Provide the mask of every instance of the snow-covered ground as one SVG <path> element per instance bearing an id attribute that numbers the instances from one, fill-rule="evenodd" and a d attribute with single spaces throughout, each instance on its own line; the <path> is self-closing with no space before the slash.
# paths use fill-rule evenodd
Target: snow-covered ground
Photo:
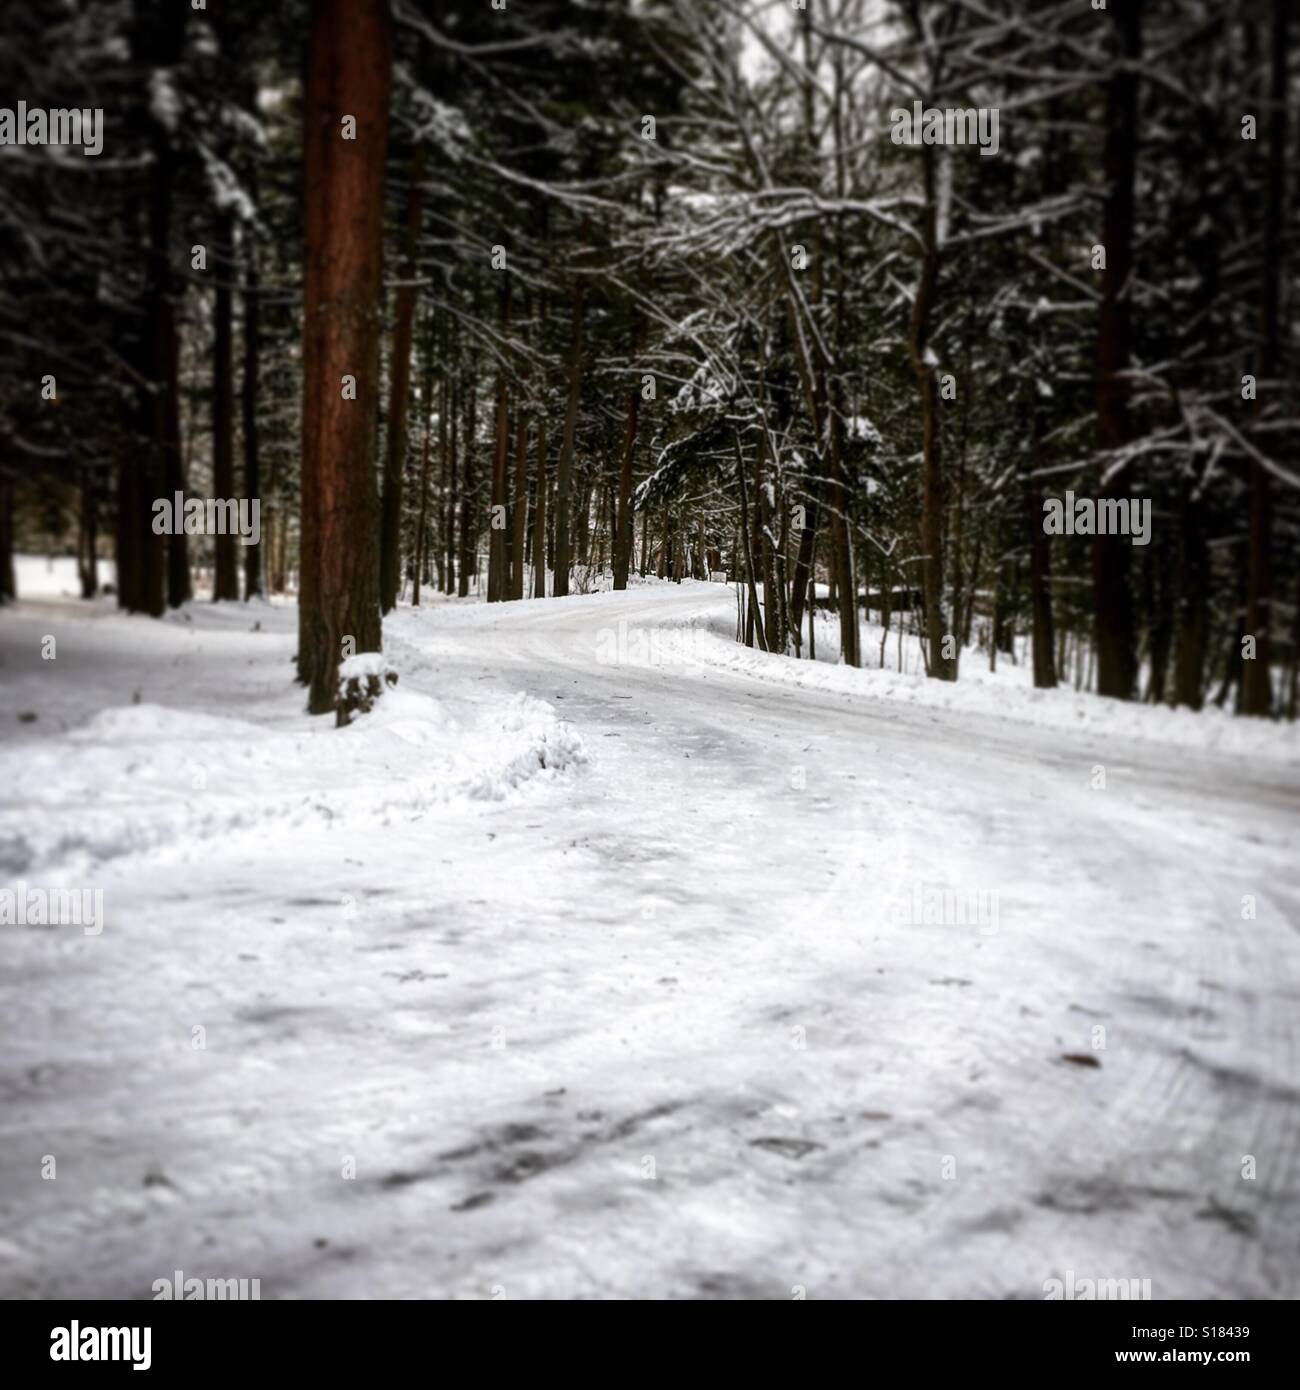
<path id="1" fill-rule="evenodd" d="M 0 886 L 102 888 L 103 928 L 0 926 L 0 1294 L 146 1298 L 161 1277 L 259 1277 L 263 1297 L 891 1297 L 1042 1297 L 1048 1279 L 1150 1279 L 1153 1297 L 1300 1297 L 1300 762 L 1294 730 L 1030 691 L 1015 670 L 936 691 L 917 676 L 771 658 L 734 645 L 735 591 L 722 585 L 643 583 L 626 592 L 500 605 L 443 601 L 392 615 L 384 631 L 399 687 L 349 730 L 306 716 L 291 677 L 296 612 L 283 604 L 196 604 L 158 623 L 60 597 L 34 598 L 0 616 Z"/>

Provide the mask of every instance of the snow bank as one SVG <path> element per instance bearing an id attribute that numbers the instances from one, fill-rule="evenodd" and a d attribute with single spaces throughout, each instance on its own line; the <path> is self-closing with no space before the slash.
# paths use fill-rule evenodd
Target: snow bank
<path id="1" fill-rule="evenodd" d="M 975 714 L 1039 727 L 1091 732 L 1107 737 L 1152 742 L 1228 755 L 1300 765 L 1300 724 L 1244 720 L 1213 706 L 1199 711 L 1110 700 L 1063 686 L 1043 691 L 985 671 L 964 672 L 956 683 L 935 682 L 920 674 L 867 666 L 859 669 L 762 653 L 723 637 L 714 629 L 707 644 L 696 646 L 709 664 L 766 681 L 925 708 Z M 863 645 L 870 661 L 873 648 L 869 641 Z"/>
<path id="2" fill-rule="evenodd" d="M 486 693 L 471 724 L 461 725 L 430 695 L 398 688 L 389 689 L 373 709 L 342 730 L 303 718 L 291 729 L 150 703 L 109 709 L 63 736 L 0 749 L 0 780 L 23 793 L 0 811 L 0 872 L 10 875 L 59 870 L 84 873 L 110 860 L 151 851 L 198 858 L 214 837 L 282 835 L 304 826 L 324 824 L 341 829 L 413 818 L 449 804 L 503 799 L 537 777 L 560 774 L 586 761 L 582 739 L 541 699 Z"/>
<path id="3" fill-rule="evenodd" d="M 760 680 L 866 700 L 875 700 L 1053 728 L 1300 766 L 1300 724 L 1242 719 L 1211 705 L 1201 711 L 1110 700 L 1063 685 L 1053 690 L 1034 689 L 1028 664 L 1000 660 L 997 672 L 988 672 L 986 654 L 967 647 L 957 683 L 930 681 L 920 669 L 920 654 L 914 637 L 904 637 L 904 672 L 890 668 L 897 652 L 897 633 L 888 634 L 884 667 L 877 665 L 884 628 L 873 622 L 862 623 L 864 667 L 855 669 L 837 665 L 838 616 L 818 613 L 817 661 L 760 652 L 735 642 L 735 590 L 692 580 L 679 585 L 658 581 L 657 590 L 666 600 L 674 590 L 680 597 L 649 622 L 642 613 L 621 632 L 613 608 L 610 631 L 620 633 L 619 647 L 633 652 L 639 644 L 673 651 L 673 665 L 721 669 Z M 637 602 L 656 596 L 643 588 Z M 673 628 L 689 634 L 672 641 Z"/>

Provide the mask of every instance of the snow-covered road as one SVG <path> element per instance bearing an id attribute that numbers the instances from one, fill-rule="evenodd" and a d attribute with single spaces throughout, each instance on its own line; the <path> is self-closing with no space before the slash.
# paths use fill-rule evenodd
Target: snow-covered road
<path id="1" fill-rule="evenodd" d="M 1 879 L 102 885 L 105 930 L 0 928 L 0 1294 L 147 1297 L 156 1278 L 260 1277 L 263 1296 L 670 1297 L 1042 1297 L 1048 1279 L 1150 1279 L 1152 1297 L 1300 1297 L 1300 795 L 1293 761 L 1162 741 L 1161 710 L 1123 724 L 1047 717 L 1024 703 L 943 708 L 888 673 L 815 669 L 733 647 L 734 593 L 718 585 L 650 585 L 556 602 L 401 609 L 385 627 L 403 701 L 341 734 L 303 716 L 289 673 L 293 610 L 226 606 L 162 624 L 28 603 L 0 627 L 7 709 L 39 716 L 5 729 L 0 774 L 14 791 L 0 820 Z M 59 633 L 58 661 L 40 662 L 40 635 Z"/>

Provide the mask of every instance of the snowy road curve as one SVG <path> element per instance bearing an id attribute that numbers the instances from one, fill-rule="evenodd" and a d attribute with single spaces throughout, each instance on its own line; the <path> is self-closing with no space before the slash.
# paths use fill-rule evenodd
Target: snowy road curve
<path id="1" fill-rule="evenodd" d="M 1049 1278 L 1150 1279 L 1153 1297 L 1300 1297 L 1300 801 L 1294 767 L 881 697 L 871 670 L 834 689 L 796 685 L 783 658 L 734 659 L 722 637 L 734 597 L 721 586 L 663 585 L 554 602 L 400 610 L 385 631 L 404 691 L 447 719 L 421 746 L 309 727 L 288 673 L 293 612 L 230 610 L 161 625 L 30 603 L 0 633 L 9 706 L 40 714 L 0 744 L 0 772 L 19 790 L 3 821 L 7 881 L 65 872 L 105 887 L 104 934 L 8 927 L 0 933 L 0 1294 L 140 1297 L 173 1273 L 262 1279 L 262 1296 L 525 1297 L 1042 1297 Z M 202 786 L 170 752 L 183 785 L 163 818 L 158 747 L 135 755 L 75 734 L 106 707 L 119 730 L 173 716 L 172 749 L 196 739 Z M 537 738 L 569 754 L 526 777 L 539 704 L 519 702 L 499 745 L 484 730 L 520 691 L 556 712 Z M 687 635 L 658 667 L 616 659 L 651 630 Z M 287 781 L 274 747 L 290 739 L 321 753 L 300 785 Z M 38 661 L 39 633 L 60 632 L 57 673 Z M 37 845 L 23 825 L 36 815 L 68 830 Z M 83 834 L 86 797 L 108 817 Z M 442 791 L 419 783 L 440 758 Z M 502 760 L 476 782 L 470 762 Z"/>

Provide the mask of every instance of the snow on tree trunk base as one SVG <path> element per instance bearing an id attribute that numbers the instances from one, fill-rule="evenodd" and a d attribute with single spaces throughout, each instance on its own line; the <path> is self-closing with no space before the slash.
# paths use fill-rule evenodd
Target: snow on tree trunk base
<path id="1" fill-rule="evenodd" d="M 336 727 L 347 726 L 355 714 L 369 712 L 383 692 L 385 686 L 396 686 L 399 674 L 378 651 L 356 654 L 344 660 L 339 667 L 338 689 L 336 704 Z"/>

